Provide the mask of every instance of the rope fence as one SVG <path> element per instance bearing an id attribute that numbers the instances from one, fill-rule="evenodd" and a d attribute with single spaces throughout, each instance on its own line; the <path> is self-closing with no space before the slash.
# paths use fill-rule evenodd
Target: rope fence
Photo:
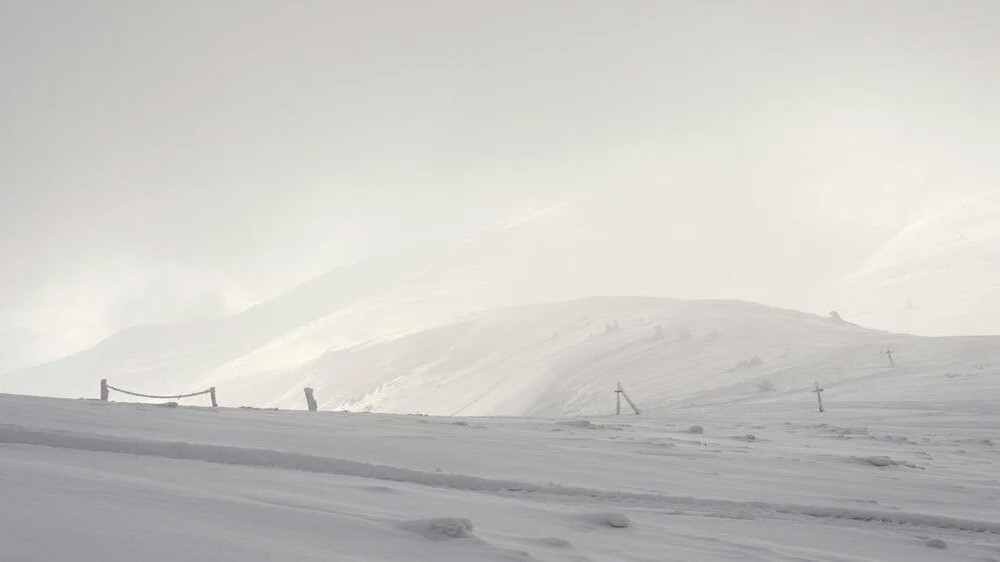
<path id="1" fill-rule="evenodd" d="M 186 394 L 162 395 L 150 395 L 129 391 L 112 386 L 107 383 L 107 379 L 101 379 L 101 401 L 108 401 L 109 395 L 111 390 L 135 397 L 154 399 L 179 399 L 192 397 L 209 394 L 211 399 L 212 407 L 218 407 L 215 386 L 205 390 Z"/>
<path id="2" fill-rule="evenodd" d="M 122 389 L 108 384 L 107 379 L 100 379 L 100 399 L 106 403 L 109 399 L 110 390 L 131 396 L 152 399 L 173 399 L 177 400 L 209 394 L 212 407 L 217 409 L 218 405 L 215 387 L 200 391 L 182 394 L 160 395 L 154 395 L 139 393 Z M 621 383 L 619 382 L 615 391 L 616 397 L 616 415 L 621 415 L 621 398 L 625 399 L 636 415 L 641 415 L 640 410 L 625 391 Z M 314 389 L 305 386 L 304 391 L 308 410 L 312 412 L 318 412 L 318 404 L 314 394 Z M 824 390 L 816 381 L 815 389 L 811 391 L 817 395 L 819 413 L 825 412 L 821 394 Z"/>

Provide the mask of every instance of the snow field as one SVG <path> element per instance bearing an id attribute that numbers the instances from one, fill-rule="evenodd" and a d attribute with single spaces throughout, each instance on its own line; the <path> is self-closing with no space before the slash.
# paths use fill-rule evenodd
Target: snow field
<path id="1" fill-rule="evenodd" d="M 577 419 L 515 418 L 463 418 L 192 408 L 0 395 L 0 494 L 5 561 L 176 560 L 936 560 L 988 560 L 1000 557 L 1000 483 L 997 470 L 1000 412 L 988 401 L 869 405 L 831 402 L 827 414 L 787 406 L 745 403 L 685 408 L 668 414 Z M 703 428 L 702 434 L 688 432 L 695 423 Z"/>

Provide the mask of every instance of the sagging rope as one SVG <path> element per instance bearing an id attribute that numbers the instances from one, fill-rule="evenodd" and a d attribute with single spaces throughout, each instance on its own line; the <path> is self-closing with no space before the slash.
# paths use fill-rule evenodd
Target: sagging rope
<path id="1" fill-rule="evenodd" d="M 115 387 L 108 384 L 106 379 L 101 379 L 101 401 L 108 401 L 110 390 L 137 397 L 153 399 L 177 399 L 193 397 L 208 394 L 211 398 L 212 406 L 217 407 L 216 391 L 215 386 L 205 390 L 191 393 L 174 395 L 151 395 L 133 392 Z"/>
<path id="2" fill-rule="evenodd" d="M 161 395 L 149 395 L 127 391 L 107 384 L 107 388 L 125 394 L 133 396 L 154 399 L 172 399 L 170 398 L 178 399 L 198 396 L 211 393 L 213 389 L 208 389 L 193 393 L 177 395 L 159 396 Z"/>

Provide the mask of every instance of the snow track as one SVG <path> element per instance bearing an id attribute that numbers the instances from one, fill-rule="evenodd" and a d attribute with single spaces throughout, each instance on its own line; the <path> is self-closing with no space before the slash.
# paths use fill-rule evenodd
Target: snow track
<path id="1" fill-rule="evenodd" d="M 37 446 L 102 453 L 109 453 L 205 462 L 216 464 L 271 468 L 364 478 L 465 491 L 512 495 L 546 496 L 551 499 L 596 501 L 624 507 L 672 511 L 687 510 L 689 516 L 694 514 L 736 519 L 751 519 L 760 515 L 775 514 L 905 525 L 1000 535 L 1000 522 L 966 519 L 922 513 L 789 504 L 754 501 L 749 502 L 595 489 L 575 486 L 543 485 L 512 480 L 486 478 L 468 475 L 421 471 L 407 468 L 268 449 L 124 438 L 102 435 L 28 428 L 10 424 L 0 424 L 0 443 Z"/>

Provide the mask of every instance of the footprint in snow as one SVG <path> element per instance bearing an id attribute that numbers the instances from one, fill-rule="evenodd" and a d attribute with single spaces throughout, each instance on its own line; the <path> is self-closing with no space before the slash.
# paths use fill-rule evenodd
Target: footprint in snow
<path id="1" fill-rule="evenodd" d="M 886 456 L 854 457 L 853 456 L 848 459 L 851 462 L 878 467 L 901 466 L 917 469 L 919 467 L 907 461 L 898 461 Z"/>
<path id="2" fill-rule="evenodd" d="M 947 548 L 946 542 L 940 539 L 934 538 L 935 539 L 930 539 L 926 541 L 926 545 L 932 548 L 943 549 Z"/>
<path id="3" fill-rule="evenodd" d="M 631 526 L 631 520 L 625 515 L 618 512 L 600 512 L 598 513 L 585 514 L 579 517 L 584 521 L 593 525 L 614 528 L 626 528 Z"/>
<path id="4" fill-rule="evenodd" d="M 521 540 L 526 543 L 548 547 L 564 549 L 572 548 L 572 544 L 568 541 L 557 537 L 543 537 L 539 538 L 525 538 Z"/>
<path id="5" fill-rule="evenodd" d="M 461 518 L 435 518 L 403 522 L 398 524 L 399 528 L 416 533 L 430 540 L 437 540 L 435 541 L 473 538 L 473 524 L 469 519 Z"/>

